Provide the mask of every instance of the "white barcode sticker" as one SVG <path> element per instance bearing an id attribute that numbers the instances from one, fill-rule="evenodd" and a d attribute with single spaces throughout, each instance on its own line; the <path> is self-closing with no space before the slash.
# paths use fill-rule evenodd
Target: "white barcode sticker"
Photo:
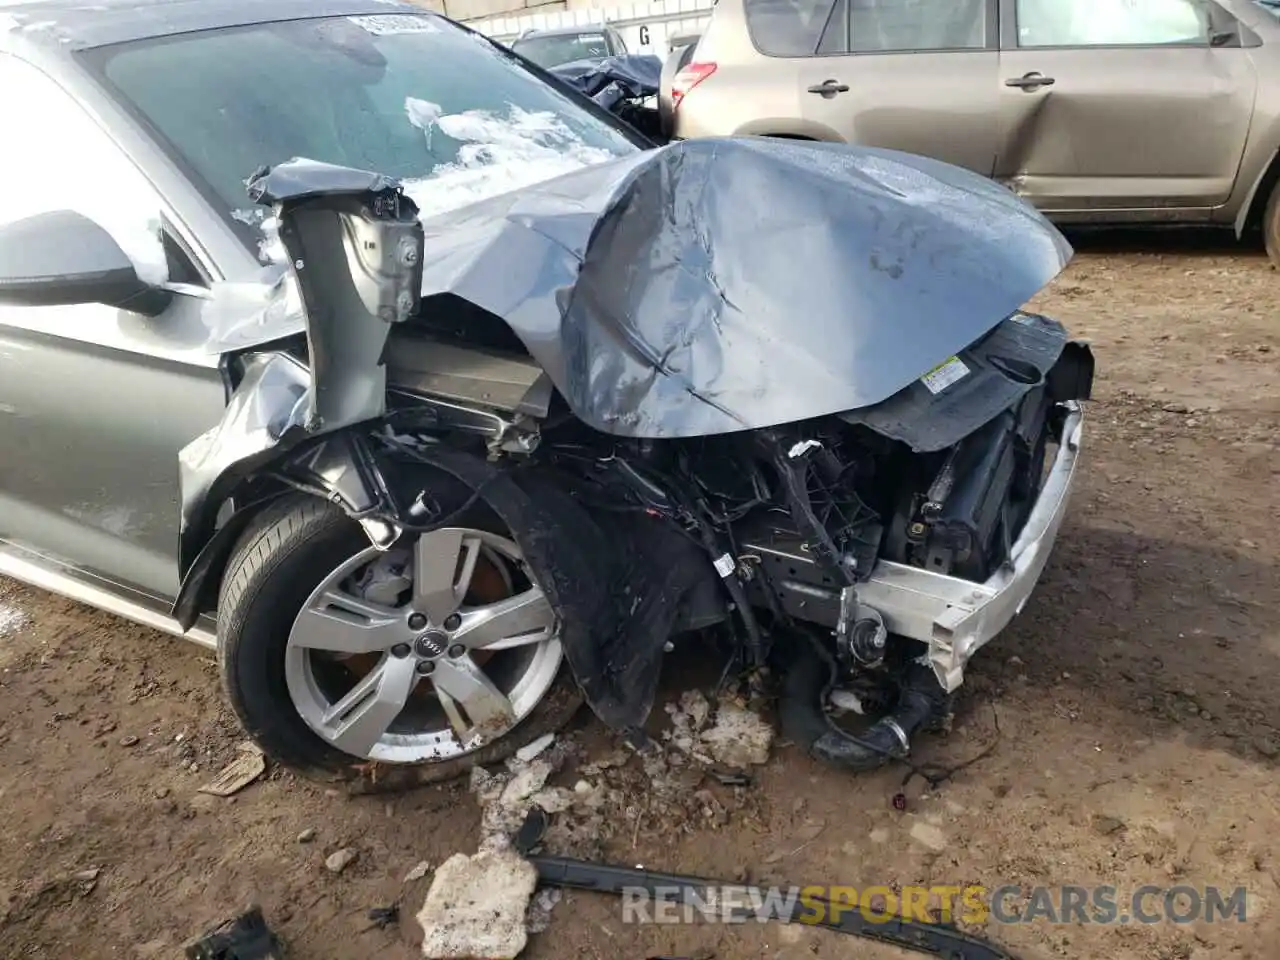
<path id="1" fill-rule="evenodd" d="M 962 379 L 970 373 L 969 368 L 957 357 L 953 356 L 921 377 L 920 380 L 929 391 L 935 395 Z"/>
<path id="2" fill-rule="evenodd" d="M 714 561 L 714 566 L 718 574 L 723 578 L 727 578 L 735 571 L 736 565 L 732 556 L 726 552 Z"/>
<path id="3" fill-rule="evenodd" d="M 429 17 L 411 14 L 395 14 L 352 16 L 346 19 L 375 36 L 384 36 L 409 33 L 439 33 L 439 28 Z"/>

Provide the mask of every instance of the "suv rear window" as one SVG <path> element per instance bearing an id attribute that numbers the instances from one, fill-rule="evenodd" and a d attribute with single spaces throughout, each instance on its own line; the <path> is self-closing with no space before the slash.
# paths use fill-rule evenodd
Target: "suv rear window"
<path id="1" fill-rule="evenodd" d="M 748 29 L 757 48 L 765 55 L 780 57 L 800 57 L 813 55 L 832 11 L 834 0 L 744 0 Z"/>

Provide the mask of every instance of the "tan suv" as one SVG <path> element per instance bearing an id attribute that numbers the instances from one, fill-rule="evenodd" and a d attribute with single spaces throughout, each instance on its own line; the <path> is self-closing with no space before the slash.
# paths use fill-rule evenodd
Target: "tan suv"
<path id="1" fill-rule="evenodd" d="M 697 47 L 673 53 L 664 97 L 674 136 L 765 135 L 856 143 L 925 154 L 996 178 L 1060 222 L 1233 224 L 1238 234 L 1261 225 L 1272 260 L 1280 263 L 1280 204 L 1275 187 L 1280 171 L 1280 0 L 719 0 Z"/>

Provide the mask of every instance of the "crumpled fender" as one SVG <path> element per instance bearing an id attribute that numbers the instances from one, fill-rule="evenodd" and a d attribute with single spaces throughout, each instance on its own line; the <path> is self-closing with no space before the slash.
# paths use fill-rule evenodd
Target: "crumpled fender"
<path id="1" fill-rule="evenodd" d="M 248 355 L 221 422 L 179 452 L 180 492 L 179 566 L 182 584 L 172 612 L 185 629 L 193 624 L 204 600 L 203 583 L 244 525 L 242 510 L 219 529 L 216 517 L 244 481 L 303 444 L 386 413 L 386 373 L 382 358 L 392 324 L 406 321 L 417 309 L 422 281 L 423 232 L 416 207 L 396 182 L 378 174 L 301 160 L 257 171 L 247 184 L 250 198 L 272 208 L 306 317 L 307 363 L 281 351 Z M 359 476 L 358 465 L 344 443 L 317 446 L 312 471 L 331 490 L 340 480 Z M 348 481 L 343 505 L 358 511 L 369 492 Z M 372 531 L 372 537 L 394 538 L 394 531 Z"/>

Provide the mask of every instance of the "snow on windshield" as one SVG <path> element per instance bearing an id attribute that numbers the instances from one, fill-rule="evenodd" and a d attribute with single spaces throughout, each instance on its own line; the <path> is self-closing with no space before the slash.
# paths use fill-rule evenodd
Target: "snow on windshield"
<path id="1" fill-rule="evenodd" d="M 404 179 L 403 188 L 425 219 L 489 197 L 511 192 L 585 167 L 613 160 L 617 156 L 608 150 L 587 144 L 560 118 L 550 111 L 528 111 L 510 104 L 504 112 L 473 110 L 447 115 L 437 103 L 409 96 L 403 105 L 408 122 L 421 131 L 429 146 L 437 132 L 463 144 L 454 161 L 437 165 L 428 177 Z M 284 263 L 287 256 L 278 239 L 276 219 L 261 207 L 235 210 L 231 215 L 240 222 L 259 225 L 265 237 L 260 244 L 260 257 L 269 262 Z"/>
<path id="2" fill-rule="evenodd" d="M 437 166 L 429 178 L 405 181 L 405 190 L 425 217 L 445 212 L 484 198 L 517 190 L 588 166 L 615 159 L 610 151 L 585 144 L 559 117 L 549 112 L 529 112 L 510 104 L 504 116 L 480 109 L 444 116 L 438 104 L 407 97 L 405 108 L 410 121 L 422 130 L 429 143 L 435 129 L 464 144 L 455 161 Z"/>
<path id="3" fill-rule="evenodd" d="M 509 103 L 505 112 L 473 110 L 447 115 L 437 103 L 408 96 L 403 107 L 409 123 L 420 130 L 430 148 L 431 139 L 440 133 L 462 144 L 454 161 L 437 165 L 427 177 L 403 180 L 403 187 L 424 220 L 489 197 L 511 192 L 582 168 L 616 159 L 612 151 L 587 144 L 561 118 L 549 111 L 527 111 Z M 243 346 L 302 329 L 303 306 L 293 273 L 282 274 L 273 289 L 241 287 L 209 318 L 214 330 L 210 340 L 221 349 Z M 278 238 L 278 220 L 264 206 L 232 210 L 234 220 L 260 228 L 259 257 L 268 264 L 286 264 L 288 255 Z"/>

